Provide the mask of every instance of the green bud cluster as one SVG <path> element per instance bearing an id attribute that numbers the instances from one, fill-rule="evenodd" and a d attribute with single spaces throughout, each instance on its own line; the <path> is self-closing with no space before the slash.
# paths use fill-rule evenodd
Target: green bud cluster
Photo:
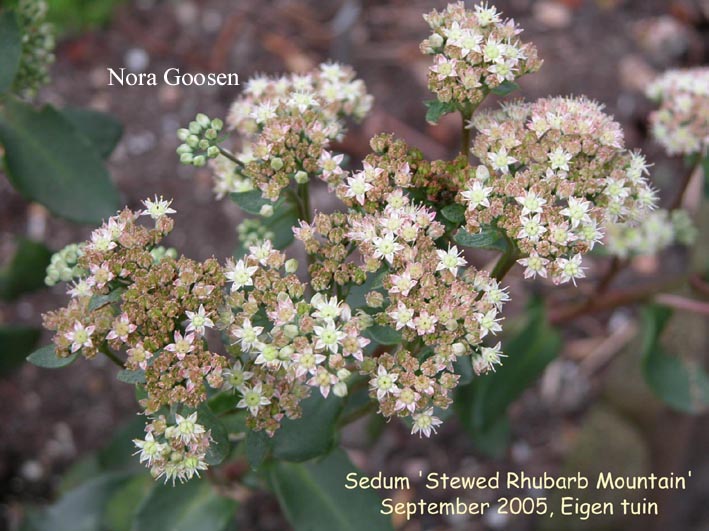
<path id="1" fill-rule="evenodd" d="M 149 251 L 153 259 L 154 263 L 158 263 L 162 261 L 166 256 L 177 260 L 177 250 L 174 248 L 166 248 L 162 246 L 158 246 Z"/>
<path id="2" fill-rule="evenodd" d="M 247 249 L 250 246 L 261 244 L 264 240 L 272 240 L 274 237 L 274 233 L 258 219 L 250 218 L 243 221 L 237 228 L 238 237 L 243 247 Z"/>
<path id="3" fill-rule="evenodd" d="M 51 24 L 46 23 L 47 5 L 44 0 L 20 0 L 16 9 L 17 20 L 22 34 L 22 48 L 20 64 L 12 86 L 12 91 L 24 97 L 33 97 L 41 86 L 49 82 L 49 66 L 56 60 L 54 55 L 55 41 L 54 30 Z"/>
<path id="4" fill-rule="evenodd" d="M 76 264 L 83 253 L 81 245 L 75 244 L 70 244 L 63 248 L 63 249 L 52 255 L 49 265 L 46 270 L 45 285 L 52 286 L 60 282 L 68 282 L 85 274 L 85 272 Z"/>
<path id="5" fill-rule="evenodd" d="M 182 164 L 200 167 L 206 165 L 207 160 L 215 158 L 220 154 L 219 144 L 222 140 L 219 135 L 224 126 L 223 121 L 217 118 L 211 119 L 203 113 L 199 113 L 187 128 L 182 128 L 177 131 L 177 137 L 182 143 L 176 150 Z"/>

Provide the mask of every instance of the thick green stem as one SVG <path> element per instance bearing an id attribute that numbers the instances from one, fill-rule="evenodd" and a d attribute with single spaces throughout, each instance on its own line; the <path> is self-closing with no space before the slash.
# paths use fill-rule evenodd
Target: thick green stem
<path id="1" fill-rule="evenodd" d="M 228 150 L 219 146 L 218 147 L 220 154 L 233 162 L 240 168 L 242 169 L 244 168 L 244 164 L 232 153 Z"/>
<path id="2" fill-rule="evenodd" d="M 303 183 L 298 185 L 298 190 L 297 195 L 300 200 L 300 211 L 299 215 L 300 219 L 305 220 L 309 225 L 312 221 L 312 214 L 310 204 L 309 183 Z"/>
<path id="3" fill-rule="evenodd" d="M 125 366 L 122 360 L 115 355 L 110 349 L 106 343 L 103 343 L 99 349 L 99 351 L 103 354 L 116 365 L 122 369 L 125 369 Z"/>
<path id="4" fill-rule="evenodd" d="M 498 282 L 502 280 L 515 264 L 521 256 L 519 251 L 515 243 L 507 237 L 505 236 L 507 243 L 507 250 L 500 257 L 498 261 L 495 265 L 491 273 L 491 277 L 497 280 Z"/>

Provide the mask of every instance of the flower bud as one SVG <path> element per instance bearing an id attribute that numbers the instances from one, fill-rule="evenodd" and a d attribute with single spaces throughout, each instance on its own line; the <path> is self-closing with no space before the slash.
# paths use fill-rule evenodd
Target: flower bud
<path id="1" fill-rule="evenodd" d="M 211 122 L 209 118 L 204 114 L 200 113 L 196 115 L 195 120 L 202 128 L 207 128 L 210 126 Z"/>
<path id="2" fill-rule="evenodd" d="M 296 172 L 294 177 L 295 181 L 299 184 L 304 184 L 308 182 L 309 178 L 308 174 L 304 171 L 300 170 L 301 171 Z"/>
<path id="3" fill-rule="evenodd" d="M 218 118 L 216 118 L 211 121 L 211 127 L 218 132 L 222 130 L 224 125 L 222 120 Z"/>
<path id="4" fill-rule="evenodd" d="M 278 157 L 273 157 L 275 158 L 271 159 L 270 165 L 272 169 L 276 171 L 280 170 L 283 166 L 284 165 L 282 159 Z"/>
<path id="5" fill-rule="evenodd" d="M 290 339 L 292 339 L 298 336 L 299 332 L 298 328 L 296 325 L 292 324 L 288 324 L 283 327 L 283 331 L 286 337 Z"/>
<path id="6" fill-rule="evenodd" d="M 345 368 L 342 368 L 337 371 L 336 375 L 338 379 L 343 381 L 347 379 L 352 374 L 349 370 Z"/>
<path id="7" fill-rule="evenodd" d="M 285 263 L 285 269 L 286 273 L 291 274 L 296 272 L 298 268 L 299 264 L 298 265 L 298 260 L 294 259 L 288 259 Z"/>
<path id="8" fill-rule="evenodd" d="M 193 121 L 189 123 L 188 128 L 191 134 L 196 135 L 197 135 L 201 134 L 202 130 L 201 126 L 195 121 Z"/>
<path id="9" fill-rule="evenodd" d="M 267 218 L 272 216 L 274 212 L 273 206 L 269 204 L 266 204 L 261 207 L 259 211 L 260 216 L 267 217 Z"/>
<path id="10" fill-rule="evenodd" d="M 211 145 L 209 141 L 206 139 L 201 139 L 198 145 L 201 150 L 207 150 L 210 146 Z"/>
<path id="11" fill-rule="evenodd" d="M 443 40 L 442 36 L 437 33 L 435 33 L 430 36 L 428 40 L 431 47 L 431 48 L 435 49 L 440 48 L 443 44 Z"/>
<path id="12" fill-rule="evenodd" d="M 365 295 L 365 299 L 368 306 L 373 308 L 377 308 L 381 307 L 384 301 L 384 298 L 381 292 L 375 291 L 371 291 Z"/>
<path id="13" fill-rule="evenodd" d="M 189 147 L 194 148 L 198 147 L 199 146 L 200 138 L 196 135 L 192 135 L 188 136 L 185 142 Z"/>
<path id="14" fill-rule="evenodd" d="M 206 159 L 203 155 L 199 155 L 193 158 L 192 164 L 197 167 L 202 167 L 206 165 Z"/>
<path id="15" fill-rule="evenodd" d="M 282 348 L 281 348 L 278 355 L 279 359 L 286 361 L 291 359 L 294 353 L 295 352 L 293 347 L 289 345 L 286 346 Z"/>
<path id="16" fill-rule="evenodd" d="M 457 342 L 452 345 L 452 349 L 453 353 L 457 356 L 461 356 L 466 353 L 466 348 L 464 344 L 460 342 Z"/>
<path id="17" fill-rule="evenodd" d="M 218 157 L 220 153 L 219 148 L 216 146 L 210 146 L 207 150 L 207 154 L 208 158 L 213 158 L 211 159 Z"/>
<path id="18" fill-rule="evenodd" d="M 217 138 L 218 134 L 216 130 L 212 128 L 211 128 L 206 131 L 204 135 L 206 139 L 210 140 L 214 140 Z"/>
<path id="19" fill-rule="evenodd" d="M 177 137 L 180 141 L 184 142 L 190 134 L 191 134 L 189 130 L 185 128 L 179 128 L 177 132 Z"/>
<path id="20" fill-rule="evenodd" d="M 191 152 L 187 153 L 187 152 L 180 154 L 180 162 L 183 164 L 192 164 L 194 158 Z"/>
<path id="21" fill-rule="evenodd" d="M 182 143 L 176 150 L 177 154 L 190 153 L 192 153 L 192 148 L 186 144 Z"/>
<path id="22" fill-rule="evenodd" d="M 343 382 L 337 382 L 333 387 L 333 393 L 334 395 L 342 398 L 343 397 L 347 396 L 348 392 L 348 390 L 347 385 Z"/>

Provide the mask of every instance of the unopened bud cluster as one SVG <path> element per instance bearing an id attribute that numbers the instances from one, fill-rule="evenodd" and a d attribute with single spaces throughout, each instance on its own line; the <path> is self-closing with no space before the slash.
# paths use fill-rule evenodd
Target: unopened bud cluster
<path id="1" fill-rule="evenodd" d="M 200 167 L 206 165 L 208 159 L 212 159 L 216 158 L 220 155 L 219 144 L 221 140 L 219 135 L 224 126 L 223 121 L 217 118 L 211 119 L 203 113 L 198 113 L 194 121 L 190 122 L 188 128 L 179 129 L 177 133 L 178 139 L 183 142 L 177 149 L 181 163 Z"/>
<path id="2" fill-rule="evenodd" d="M 37 92 L 39 88 L 49 82 L 49 67 L 55 60 L 54 52 L 55 44 L 54 30 L 51 24 L 46 23 L 47 9 L 47 3 L 43 0 L 19 0 L 15 11 L 22 36 L 22 49 L 19 67 L 13 83 L 13 92 L 26 97 L 33 97 Z"/>
<path id="3" fill-rule="evenodd" d="M 79 267 L 78 262 L 83 253 L 81 245 L 75 244 L 69 244 L 61 250 L 53 254 L 46 270 L 45 285 L 52 286 L 60 282 L 68 282 L 83 275 L 84 271 Z"/>

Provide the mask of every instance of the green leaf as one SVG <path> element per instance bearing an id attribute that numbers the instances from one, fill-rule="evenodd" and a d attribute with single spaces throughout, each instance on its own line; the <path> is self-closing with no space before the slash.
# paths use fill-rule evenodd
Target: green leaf
<path id="1" fill-rule="evenodd" d="M 250 430 L 246 432 L 245 447 L 245 451 L 248 462 L 253 470 L 258 470 L 263 463 L 267 458 L 271 449 L 271 439 L 265 431 L 256 431 Z"/>
<path id="2" fill-rule="evenodd" d="M 43 243 L 23 238 L 19 240 L 17 248 L 12 259 L 0 272 L 0 298 L 6 300 L 14 300 L 22 294 L 44 287 L 44 280 L 47 266 L 49 265 L 52 253 Z"/>
<path id="3" fill-rule="evenodd" d="M 119 371 L 116 377 L 119 381 L 130 384 L 146 383 L 145 371 L 141 370 L 129 370 L 125 369 L 120 371 Z"/>
<path id="4" fill-rule="evenodd" d="M 427 110 L 425 118 L 428 123 L 435 124 L 439 121 L 441 117 L 449 113 L 456 111 L 456 105 L 452 102 L 442 102 L 436 99 L 437 100 L 430 100 L 423 103 L 427 108 Z"/>
<path id="5" fill-rule="evenodd" d="M 147 495 L 154 484 L 154 480 L 147 474 L 138 474 L 123 485 L 111 496 L 106 505 L 102 520 L 103 529 L 114 531 L 131 531 L 133 519 L 136 511 L 140 503 Z"/>
<path id="6" fill-rule="evenodd" d="M 260 209 L 265 205 L 273 205 L 275 210 L 277 204 L 263 197 L 260 190 L 256 189 L 247 192 L 233 193 L 231 195 L 232 200 L 241 208 L 246 212 L 251 214 L 258 215 L 260 214 Z"/>
<path id="7" fill-rule="evenodd" d="M 0 116 L 0 139 L 6 150 L 5 159 L 10 182 L 25 198 L 41 203 L 56 215 L 77 222 L 95 224 L 116 213 L 119 204 L 118 194 L 98 153 L 89 141 L 76 131 L 73 125 L 57 111 L 48 105 L 38 110 L 15 99 L 8 99 Z"/>
<path id="8" fill-rule="evenodd" d="M 294 241 L 293 228 L 298 223 L 298 216 L 295 207 L 285 203 L 278 207 L 270 218 L 264 218 L 263 222 L 268 229 L 274 234 L 272 241 L 274 248 L 281 250 L 286 248 Z"/>
<path id="9" fill-rule="evenodd" d="M 183 484 L 178 484 L 174 486 L 158 483 L 140 505 L 133 523 L 132 531 L 224 531 L 228 529 L 233 519 L 237 506 L 237 501 L 219 496 L 208 481 L 195 479 Z"/>
<path id="10" fill-rule="evenodd" d="M 386 326 L 374 325 L 364 330 L 365 336 L 381 345 L 397 345 L 401 343 L 402 339 L 401 333 L 393 328 Z"/>
<path id="11" fill-rule="evenodd" d="M 655 394 L 669 406 L 684 413 L 697 414 L 706 411 L 709 406 L 709 375 L 698 365 L 693 365 L 678 357 L 667 355 L 664 350 L 661 343 L 661 335 L 672 314 L 670 309 L 660 306 L 651 306 L 643 309 L 642 315 L 643 329 L 643 370 L 646 381 Z"/>
<path id="12" fill-rule="evenodd" d="M 500 419 L 505 417 L 508 408 L 541 374 L 546 367 L 558 354 L 562 343 L 560 335 L 549 324 L 542 304 L 537 302 L 527 310 L 527 322 L 521 331 L 514 337 L 502 344 L 506 356 L 502 365 L 495 372 L 477 377 L 468 385 L 458 387 L 455 396 L 455 407 L 462 423 L 474 439 L 489 435 L 500 427 Z"/>
<path id="13" fill-rule="evenodd" d="M 6 10 L 0 14 L 0 94 L 4 93 L 11 89 L 14 80 L 20 65 L 22 50 L 22 38 L 21 31 L 14 12 Z"/>
<path id="14" fill-rule="evenodd" d="M 273 457 L 281 460 L 301 462 L 323 455 L 331 450 L 335 444 L 336 424 L 343 407 L 343 400 L 331 393 L 327 398 L 323 398 L 319 391 L 314 390 L 311 396 L 301 402 L 302 417 L 296 420 L 290 419 L 283 420 L 280 428 L 271 439 L 270 443 Z"/>
<path id="15" fill-rule="evenodd" d="M 145 417 L 137 415 L 120 425 L 116 431 L 111 435 L 108 444 L 97 452 L 96 457 L 101 470 L 106 471 L 144 470 L 143 465 L 139 463 L 133 454 L 136 450 L 133 439 L 143 439 L 145 436 L 144 428 L 146 423 Z"/>
<path id="16" fill-rule="evenodd" d="M 204 403 L 197 409 L 198 417 L 198 422 L 211 432 L 211 442 L 205 459 L 208 464 L 213 466 L 219 464 L 229 455 L 230 449 L 230 444 L 227 431 L 225 427 L 210 409 L 208 405 Z"/>
<path id="17" fill-rule="evenodd" d="M 75 361 L 78 356 L 78 351 L 66 357 L 60 358 L 56 354 L 54 345 L 47 345 L 35 351 L 27 357 L 27 361 L 37 366 L 44 368 L 61 368 L 69 365 Z"/>
<path id="18" fill-rule="evenodd" d="M 501 96 L 505 96 L 516 90 L 520 88 L 518 84 L 511 81 L 507 80 L 502 83 L 496 87 L 491 90 L 492 93 Z"/>
<path id="19" fill-rule="evenodd" d="M 33 531 L 105 531 L 102 523 L 107 506 L 112 496 L 127 483 L 131 476 L 123 473 L 111 473 L 102 475 L 90 480 L 69 492 L 35 518 L 32 527 Z"/>
<path id="20" fill-rule="evenodd" d="M 93 311 L 98 309 L 109 304 L 117 303 L 121 301 L 121 297 L 125 290 L 124 288 L 117 288 L 107 294 L 103 295 L 92 295 L 89 301 L 88 310 Z"/>
<path id="21" fill-rule="evenodd" d="M 359 472 L 351 463 L 344 451 L 337 449 L 321 461 L 300 464 L 280 462 L 275 462 L 269 468 L 269 480 L 285 515 L 296 531 L 392 531 L 393 527 L 389 519 L 380 513 L 381 501 L 373 491 L 361 489 L 348 490 L 345 486 L 347 474 Z"/>
<path id="22" fill-rule="evenodd" d="M 441 212 L 444 217 L 450 221 L 457 224 L 462 224 L 465 220 L 465 213 L 466 209 L 463 205 L 457 204 L 451 204 L 442 208 Z"/>
<path id="23" fill-rule="evenodd" d="M 122 124 L 109 114 L 89 109 L 77 107 L 66 107 L 59 112 L 75 127 L 78 132 L 88 139 L 102 158 L 107 159 L 113 151 L 122 136 L 123 130 Z"/>
<path id="24" fill-rule="evenodd" d="M 32 352 L 41 334 L 41 330 L 37 328 L 33 327 L 18 325 L 0 325 L 0 345 L 2 345 L 0 352 L 0 376 L 3 376 L 22 364 L 25 360 L 28 354 Z"/>
<path id="25" fill-rule="evenodd" d="M 475 234 L 471 234 L 463 229 L 458 230 L 454 237 L 454 241 L 458 244 L 467 247 L 479 248 L 500 251 L 504 253 L 508 251 L 509 246 L 503 232 L 497 228 L 488 227 Z"/>
<path id="26" fill-rule="evenodd" d="M 354 285 L 351 287 L 347 296 L 347 304 L 352 308 L 363 308 L 366 304 L 365 295 L 371 291 L 380 290 L 384 279 L 388 273 L 388 271 L 385 267 L 375 272 L 367 274 L 365 282 L 360 285 Z"/>

